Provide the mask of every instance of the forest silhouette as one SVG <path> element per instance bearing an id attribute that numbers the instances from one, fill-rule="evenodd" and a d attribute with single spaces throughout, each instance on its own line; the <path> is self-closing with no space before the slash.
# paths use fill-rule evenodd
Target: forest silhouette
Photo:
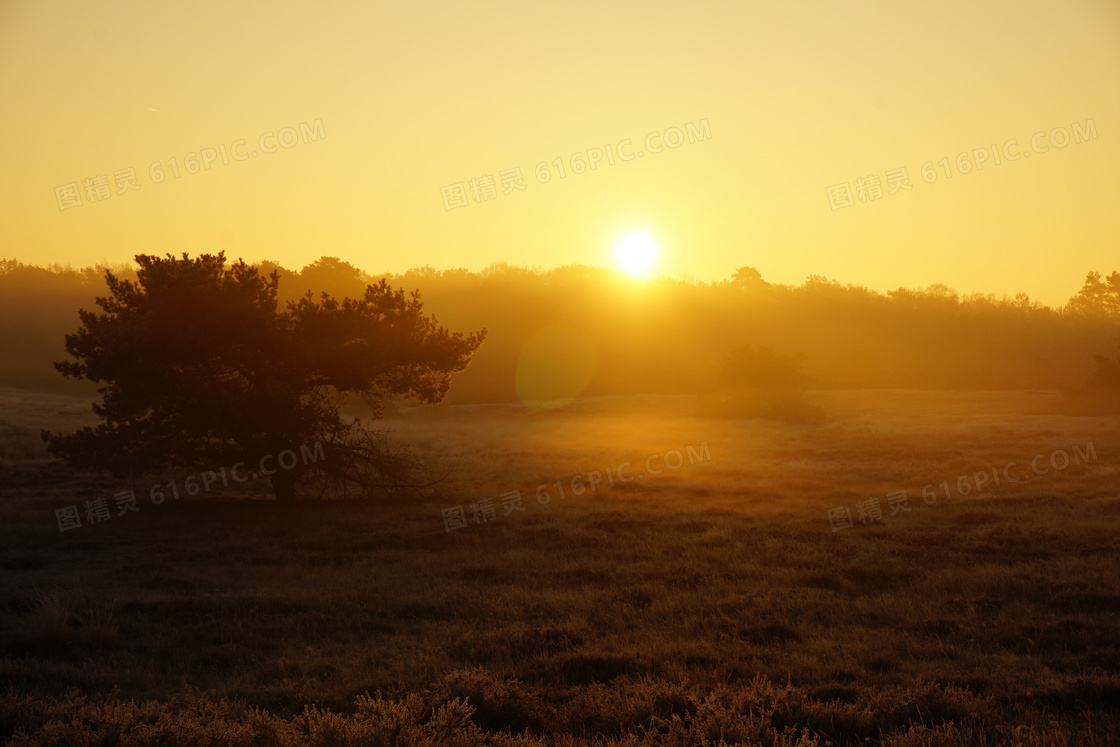
<path id="1" fill-rule="evenodd" d="M 394 288 L 421 291 L 426 309 L 450 329 L 488 329 L 488 337 L 468 369 L 456 376 L 445 401 L 453 404 L 516 401 L 518 368 L 527 365 L 522 352 L 542 329 L 563 330 L 552 352 L 545 338 L 543 368 L 573 356 L 570 339 L 583 341 L 578 354 L 591 357 L 577 394 L 584 396 L 643 394 L 703 394 L 723 385 L 729 357 L 742 348 L 762 349 L 802 361 L 798 370 L 813 388 L 1026 389 L 1109 390 L 1117 387 L 1116 342 L 1120 329 L 1120 273 L 1089 273 L 1083 286 L 1060 308 L 1041 305 L 1020 294 L 1012 298 L 975 294 L 963 296 L 942 285 L 882 293 L 812 275 L 799 286 L 767 283 L 754 268 L 740 267 L 725 281 L 708 283 L 666 278 L 636 284 L 610 269 L 571 265 L 544 271 L 496 263 L 481 272 L 420 268 L 396 275 L 373 275 L 337 258 L 325 257 L 297 271 L 266 261 L 256 266 L 264 277 L 277 272 L 279 303 L 326 293 L 337 299 L 362 297 L 367 286 L 384 280 Z M 105 289 L 104 273 L 108 268 L 121 280 L 136 279 L 136 266 L 71 268 L 34 266 L 0 259 L 0 385 L 47 391 L 69 386 L 51 366 L 62 354 L 64 336 L 75 329 L 79 308 L 90 308 Z"/>

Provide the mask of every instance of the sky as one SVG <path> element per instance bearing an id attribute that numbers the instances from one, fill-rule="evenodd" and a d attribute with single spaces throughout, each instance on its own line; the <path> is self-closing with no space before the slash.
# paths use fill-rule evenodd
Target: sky
<path id="1" fill-rule="evenodd" d="M 964 293 L 1027 294 L 1044 303 L 1061 304 L 1079 288 L 1087 271 L 1120 271 L 1120 3 L 1110 0 L 983 2 L 729 2 L 409 3 L 27 2 L 0 1 L 0 256 L 36 264 L 121 263 L 138 253 L 216 252 L 298 268 L 327 254 L 377 274 L 424 266 L 478 270 L 496 262 L 545 268 L 571 264 L 612 265 L 619 237 L 641 231 L 657 243 L 657 274 L 720 281 L 747 264 L 771 282 L 800 284 L 810 273 L 879 290 L 943 283 Z"/>

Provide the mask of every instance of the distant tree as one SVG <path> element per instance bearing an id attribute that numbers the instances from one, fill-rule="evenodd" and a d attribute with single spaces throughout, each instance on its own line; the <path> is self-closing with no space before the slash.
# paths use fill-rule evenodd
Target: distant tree
<path id="1" fill-rule="evenodd" d="M 1102 391 L 1120 392 L 1120 354 L 1114 357 L 1110 357 L 1099 355 L 1094 355 L 1095 367 L 1089 378 L 1088 383 L 1090 389 Z M 1120 349 L 1120 343 L 1117 348 Z"/>
<path id="2" fill-rule="evenodd" d="M 326 292 L 332 295 L 347 297 L 360 296 L 371 279 L 356 267 L 336 257 L 324 256 L 315 262 L 304 267 L 298 275 L 293 275 L 286 279 L 286 284 L 296 287 L 296 294 L 301 294 L 309 290 L 317 292 Z"/>
<path id="3" fill-rule="evenodd" d="M 809 274 L 801 287 L 802 290 L 813 292 L 832 292 L 843 291 L 844 287 L 840 283 L 825 276 L 817 274 Z"/>
<path id="4" fill-rule="evenodd" d="M 1095 354 L 1093 369 L 1082 387 L 1072 386 L 1061 386 L 1062 411 L 1066 414 L 1091 415 L 1095 416 L 1120 414 L 1120 354 L 1113 356 Z"/>
<path id="5" fill-rule="evenodd" d="M 749 290 L 760 290 L 770 287 L 770 284 L 764 281 L 759 271 L 753 267 L 744 266 L 737 269 L 733 274 L 731 280 L 733 285 L 745 288 Z"/>
<path id="6" fill-rule="evenodd" d="M 1089 272 L 1082 287 L 1076 295 L 1071 298 L 1067 304 L 1066 309 L 1075 314 L 1090 316 L 1120 317 L 1120 272 L 1113 271 L 1109 276 L 1103 278 L 1099 272 Z"/>
<path id="7" fill-rule="evenodd" d="M 785 392 L 801 394 L 806 390 L 810 378 L 803 372 L 804 356 L 782 354 L 764 346 L 751 345 L 734 349 L 725 357 L 720 374 L 721 384 L 730 389 L 753 390 L 772 392 Z"/>
<path id="8" fill-rule="evenodd" d="M 801 403 L 811 378 L 804 372 L 804 356 L 782 354 L 764 346 L 749 345 L 734 349 L 724 358 L 715 386 L 699 398 L 701 413 L 756 417 L 772 417 L 803 416 L 814 411 Z"/>
<path id="9" fill-rule="evenodd" d="M 339 413 L 347 396 L 360 396 L 378 417 L 386 397 L 411 397 L 428 404 L 442 400 L 452 374 L 464 369 L 485 337 L 485 329 L 467 336 L 446 330 L 424 314 L 419 296 L 392 289 L 385 281 L 366 287 L 362 298 L 337 300 L 324 293 L 317 301 L 310 292 L 280 311 L 277 306 L 278 273 L 265 276 L 240 260 L 227 266 L 224 253 L 190 258 L 185 252 L 181 258 L 138 255 L 139 272 L 135 282 L 104 274 L 110 295 L 96 299 L 102 313 L 80 310 L 81 329 L 66 336 L 66 351 L 75 359 L 54 364 L 64 376 L 100 383 L 101 400 L 93 409 L 104 422 L 66 435 L 43 431 L 50 450 L 76 467 L 130 474 L 179 465 L 249 462 L 321 441 L 325 458 L 290 470 L 279 470 L 270 478 L 277 500 L 293 500 L 297 478 L 308 472 L 342 486 L 356 486 L 361 492 L 400 485 L 404 466 L 385 452 L 380 437 L 356 420 L 346 422 Z"/>

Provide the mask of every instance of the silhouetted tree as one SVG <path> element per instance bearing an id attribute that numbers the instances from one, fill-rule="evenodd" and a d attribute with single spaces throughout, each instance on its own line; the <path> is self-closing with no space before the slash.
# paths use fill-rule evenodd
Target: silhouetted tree
<path id="1" fill-rule="evenodd" d="M 1093 354 L 1094 366 L 1082 387 L 1063 385 L 1061 389 L 1062 411 L 1067 414 L 1090 415 L 1111 415 L 1120 414 L 1120 354 L 1113 356 Z M 1116 348 L 1120 349 L 1120 339 Z"/>
<path id="2" fill-rule="evenodd" d="M 777 352 L 767 347 L 751 345 L 738 348 L 731 351 L 724 360 L 720 376 L 722 384 L 729 388 L 754 390 L 795 392 L 799 395 L 805 391 L 809 380 L 807 375 L 803 372 L 804 355 L 788 355 Z"/>
<path id="3" fill-rule="evenodd" d="M 138 255 L 139 271 L 135 283 L 105 272 L 109 295 L 96 300 L 103 313 L 80 310 L 81 329 L 66 337 L 66 350 L 75 360 L 54 364 L 64 376 L 99 382 L 102 399 L 93 409 L 105 422 L 67 435 L 42 432 L 52 452 L 77 467 L 129 474 L 177 465 L 258 460 L 263 456 L 322 442 L 324 459 L 289 470 L 279 470 L 270 478 L 277 499 L 294 499 L 296 479 L 305 472 L 365 491 L 401 485 L 404 465 L 383 450 L 383 441 L 356 420 L 346 422 L 339 413 L 346 396 L 360 396 L 378 417 L 385 398 L 399 396 L 435 404 L 446 394 L 451 374 L 463 370 L 485 337 L 485 330 L 465 336 L 445 329 L 424 313 L 419 295 L 392 289 L 385 281 L 366 287 L 362 298 L 338 301 L 324 293 L 317 301 L 310 292 L 281 311 L 277 306 L 278 272 L 266 276 L 240 260 L 227 266 L 224 253 L 190 258 L 185 252 L 181 258 Z"/>
<path id="4" fill-rule="evenodd" d="M 1089 378 L 1088 383 L 1090 389 L 1110 393 L 1114 395 L 1120 394 L 1120 354 L 1114 357 L 1094 355 L 1095 367 Z M 1120 349 L 1120 343 L 1117 348 Z"/>
<path id="5" fill-rule="evenodd" d="M 1120 317 L 1120 272 L 1113 271 L 1109 276 L 1103 278 L 1099 272 L 1089 272 L 1083 285 L 1077 294 L 1070 299 L 1067 305 L 1067 310 L 1076 314 L 1115 317 Z"/>
<path id="6" fill-rule="evenodd" d="M 763 280 L 761 274 L 756 268 L 748 266 L 744 266 L 737 269 L 733 274 L 731 280 L 733 285 L 745 288 L 749 290 L 762 290 L 770 287 L 770 284 Z"/>
<path id="7" fill-rule="evenodd" d="M 700 411 L 704 414 L 723 414 L 737 416 L 770 417 L 805 416 L 814 410 L 801 404 L 810 380 L 804 369 L 804 356 L 782 354 L 764 346 L 750 345 L 734 349 L 724 359 L 715 386 L 700 397 Z"/>
<path id="8" fill-rule="evenodd" d="M 305 267 L 297 274 L 285 280 L 286 285 L 297 288 L 298 295 L 309 290 L 317 292 L 326 292 L 332 295 L 344 297 L 360 296 L 371 279 L 356 267 L 335 257 L 324 257 Z"/>

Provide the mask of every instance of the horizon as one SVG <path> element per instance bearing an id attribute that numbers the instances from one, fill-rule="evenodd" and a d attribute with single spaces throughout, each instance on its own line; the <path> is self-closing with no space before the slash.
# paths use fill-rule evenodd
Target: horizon
<path id="1" fill-rule="evenodd" d="M 365 279 L 402 278 L 411 274 L 422 275 L 432 273 L 436 275 L 464 273 L 483 277 L 505 269 L 523 271 L 538 275 L 547 275 L 561 270 L 584 268 L 614 275 L 624 282 L 639 285 L 650 285 L 664 281 L 702 286 L 707 285 L 733 284 L 735 271 L 747 266 L 736 268 L 722 278 L 702 279 L 686 275 L 652 274 L 640 278 L 626 277 L 626 271 L 617 266 L 573 263 L 548 267 L 524 265 L 502 261 L 493 262 L 479 269 L 460 267 L 435 268 L 430 265 L 414 266 L 399 272 L 374 272 L 333 255 L 324 255 L 299 267 L 285 265 L 273 259 L 245 260 L 249 266 L 260 268 L 266 265 L 275 265 L 291 274 L 299 275 L 309 268 L 313 268 L 322 260 L 338 260 L 358 271 Z M 800 289 L 820 278 L 845 289 L 862 290 L 885 297 L 899 291 L 922 293 L 945 291 L 963 301 L 973 298 L 1001 301 L 1014 301 L 1019 295 L 1026 295 L 1031 303 L 1060 312 L 1072 302 L 1084 286 L 1087 277 L 1095 274 L 1107 280 L 1109 274 L 1117 271 L 1110 268 L 1088 269 L 1077 286 L 1062 302 L 1051 303 L 1032 297 L 1022 291 L 998 292 L 979 290 L 966 291 L 936 282 L 921 286 L 907 286 L 901 285 L 878 288 L 855 282 L 844 283 L 837 279 L 814 273 L 806 274 L 800 282 L 777 282 L 761 278 L 767 285 L 789 289 Z M 64 264 L 40 264 L 22 261 L 16 258 L 0 257 L 0 271 L 4 262 L 16 262 L 25 267 L 44 270 L 55 273 L 80 273 L 85 270 L 135 272 L 137 268 L 135 261 L 101 261 L 84 265 Z M 226 252 L 226 262 L 238 262 L 242 257 L 232 257 Z M 220 250 L 189 255 L 195 257 L 205 254 L 219 254 Z"/>

